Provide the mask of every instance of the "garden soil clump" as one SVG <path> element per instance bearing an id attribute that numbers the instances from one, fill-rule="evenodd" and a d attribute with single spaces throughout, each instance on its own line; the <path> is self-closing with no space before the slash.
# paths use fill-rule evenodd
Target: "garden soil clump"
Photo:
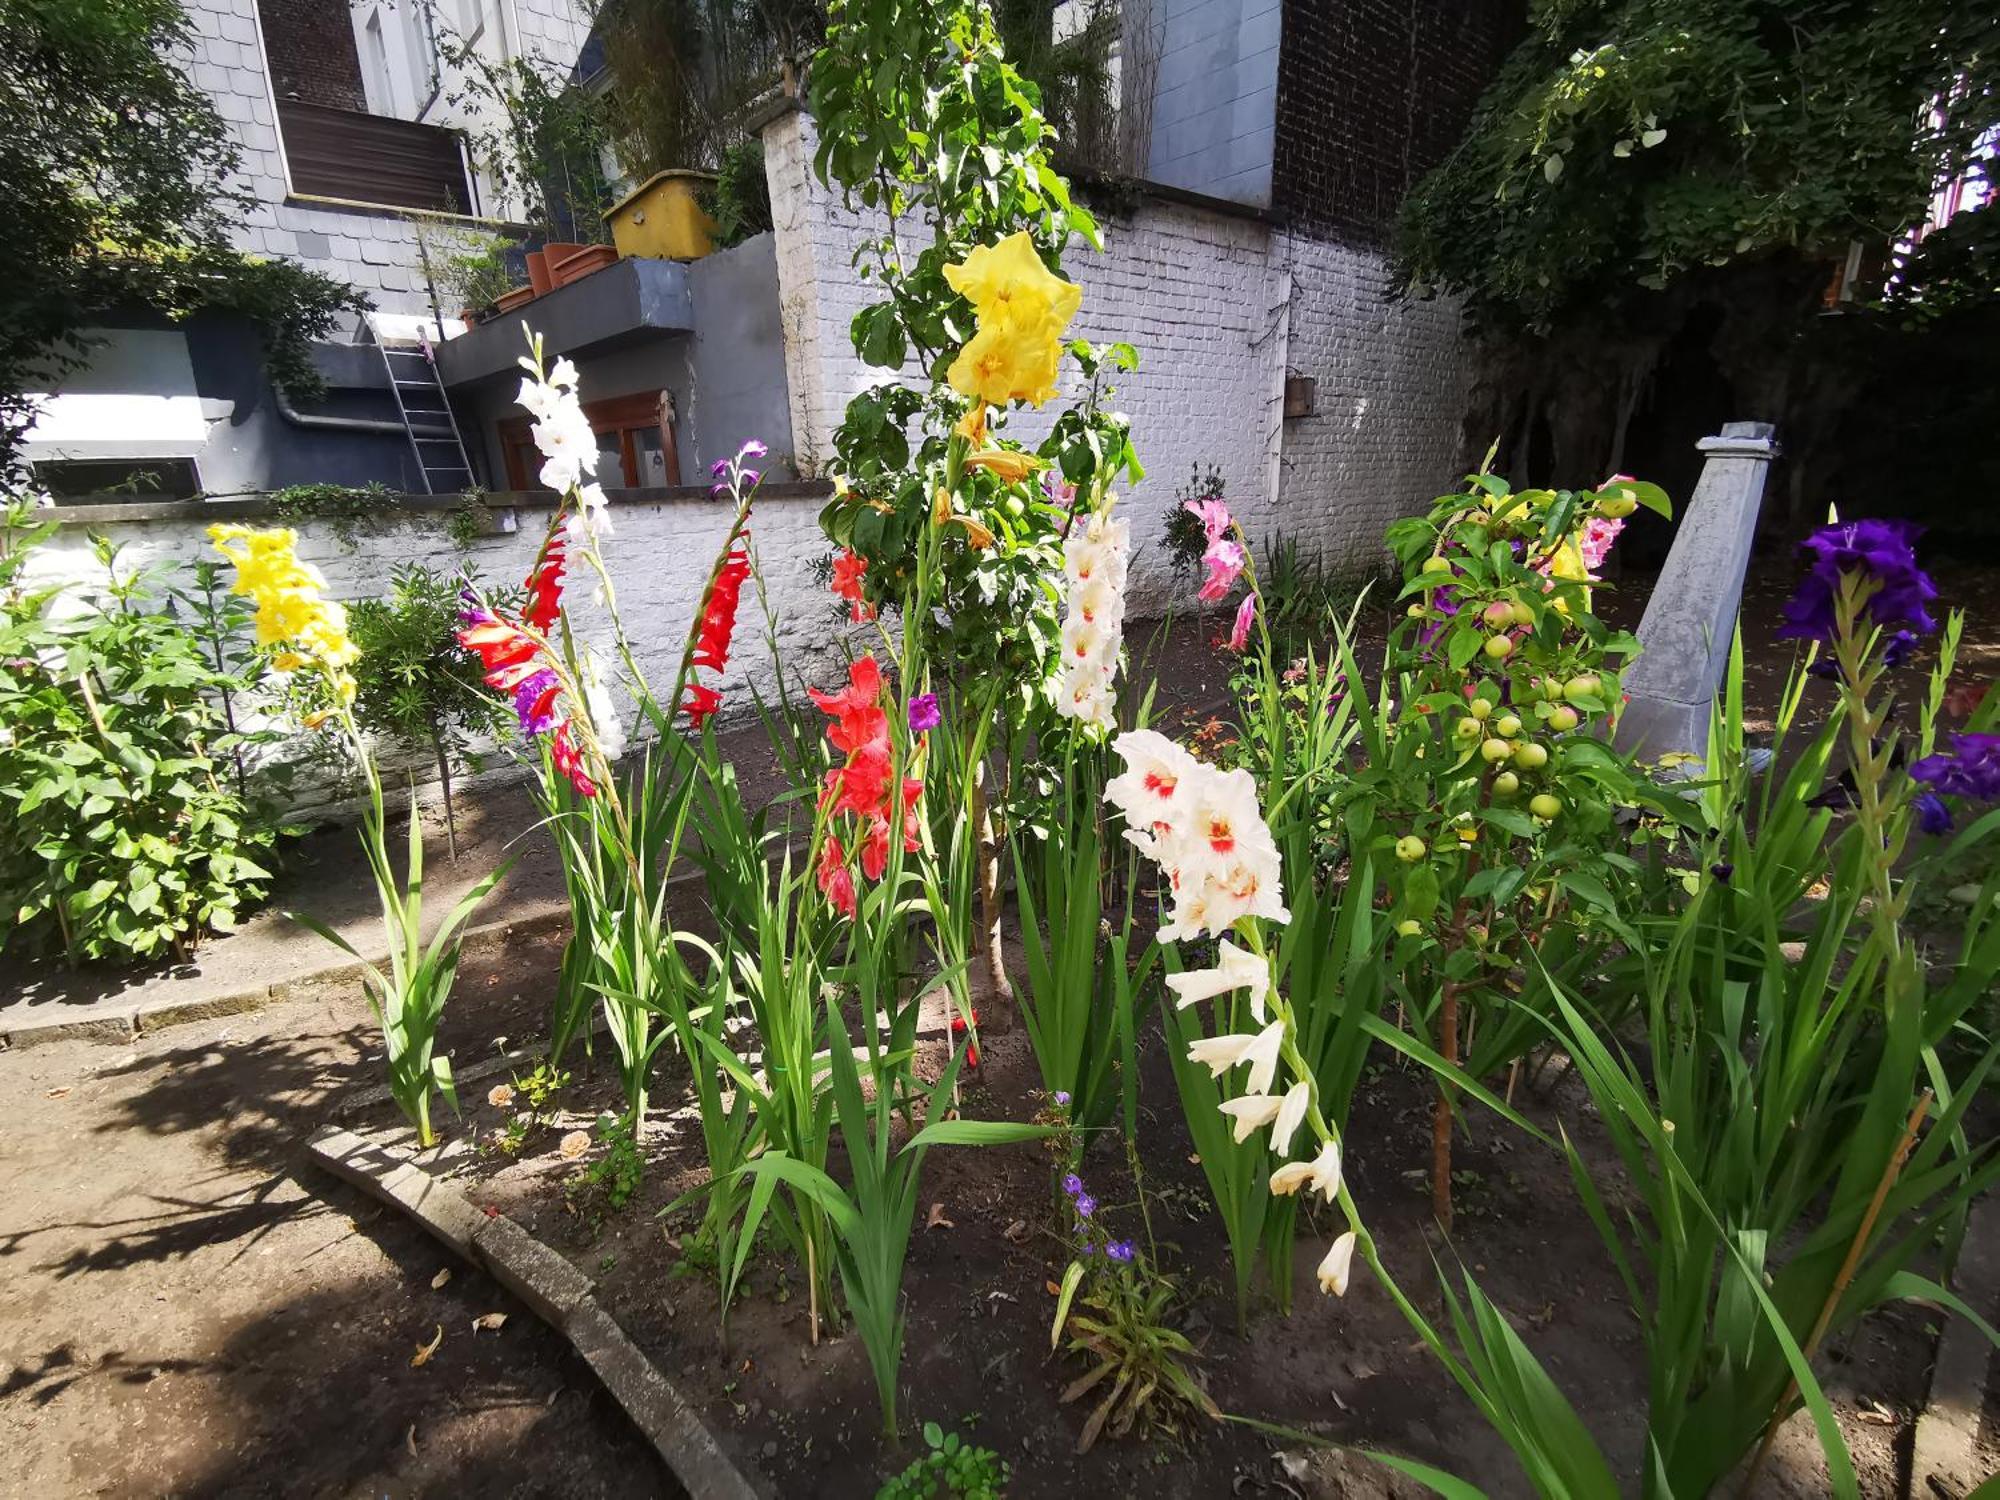
<path id="1" fill-rule="evenodd" d="M 1360 1272 L 1345 1300 L 1323 1297 L 1311 1271 L 1338 1224 L 1302 1211 L 1289 1319 L 1260 1283 L 1247 1340 L 1235 1331 L 1227 1249 L 1177 1107 L 1158 1033 L 1142 1057 L 1144 1176 L 1158 1260 L 1182 1289 L 1180 1325 L 1201 1349 L 1200 1374 L 1228 1420 L 1075 1448 L 1092 1402 L 1057 1399 L 1085 1365 L 1050 1351 L 1055 1294 L 1067 1260 L 1051 1156 L 1036 1146 L 934 1150 L 926 1162 L 906 1277 L 901 1443 L 886 1441 L 865 1357 L 852 1330 L 827 1327 L 812 1345 L 804 1276 L 768 1233 L 759 1243 L 721 1349 L 714 1273 L 692 1248 L 695 1211 L 661 1212 L 704 1179 L 698 1118 L 680 1108 L 670 1062 L 654 1093 L 641 1187 L 621 1209 L 582 1179 L 604 1152 L 596 1120 L 621 1104 L 607 1061 L 569 1085 L 510 1155 L 494 1143 L 525 1102 L 497 1109 L 480 1086 L 464 1101 L 482 1147 L 443 1158 L 477 1203 L 505 1212 L 595 1280 L 604 1306 L 696 1406 L 734 1460 L 780 1495 L 867 1495 L 924 1451 L 918 1429 L 928 1421 L 996 1452 L 1013 1467 L 1015 1495 L 1102 1493 L 1192 1498 L 1258 1492 L 1340 1495 L 1424 1493 L 1385 1470 L 1313 1441 L 1401 1453 L 1443 1466 L 1499 1496 L 1527 1493 L 1514 1462 L 1376 1284 Z M 1477 1114 L 1456 1158 L 1459 1232 L 1445 1247 L 1429 1227 L 1427 1171 L 1431 1094 L 1427 1076 L 1383 1062 L 1372 1066 L 1355 1103 L 1347 1169 L 1393 1268 L 1435 1313 L 1433 1262 L 1461 1258 L 1581 1408 L 1616 1464 L 1637 1466 L 1645 1402 L 1641 1336 L 1557 1154 Z M 1937 1318 L 1903 1306 L 1871 1318 L 1848 1348 L 1829 1349 L 1820 1365 L 1868 1496 L 1898 1496 L 1912 1422 L 1923 1404 Z M 989 1039 L 961 1094 L 967 1119 L 1027 1119 L 1039 1106 L 1034 1062 L 1020 1028 Z M 1120 1140 L 1109 1131 L 1087 1153 L 1082 1170 L 1117 1232 L 1146 1243 Z M 1595 1169 L 1612 1170 L 1579 1089 L 1556 1066 L 1546 1097 L 1522 1088 L 1516 1102 L 1545 1129 L 1561 1114 Z M 1783 1432 L 1763 1481 L 1769 1494 L 1822 1495 L 1827 1481 L 1809 1425 Z M 564 1159 L 558 1142 L 580 1127 L 594 1136 L 582 1160 Z M 945 1054 L 939 1038 L 926 1042 L 921 1071 L 933 1077 Z"/>

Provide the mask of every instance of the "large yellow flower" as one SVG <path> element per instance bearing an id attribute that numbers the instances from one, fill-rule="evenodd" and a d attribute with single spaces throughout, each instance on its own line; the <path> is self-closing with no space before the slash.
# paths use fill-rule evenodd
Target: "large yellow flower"
<path id="1" fill-rule="evenodd" d="M 972 303 L 979 326 L 947 371 L 950 384 L 964 394 L 1000 407 L 1020 399 L 1040 406 L 1054 395 L 1064 331 L 1080 306 L 1081 288 L 1049 272 L 1026 232 L 1019 232 L 991 246 L 975 247 L 963 262 L 945 266 L 946 281 Z"/>
<path id="2" fill-rule="evenodd" d="M 256 530 L 238 525 L 216 524 L 207 529 L 216 549 L 236 567 L 235 593 L 255 601 L 257 639 L 261 645 L 285 648 L 272 658 L 279 670 L 290 671 L 309 664 L 320 666 L 343 701 L 352 702 L 356 685 L 346 669 L 359 658 L 360 652 L 348 634 L 345 607 L 324 597 L 325 581 L 317 569 L 297 557 L 295 531 L 283 528 Z"/>

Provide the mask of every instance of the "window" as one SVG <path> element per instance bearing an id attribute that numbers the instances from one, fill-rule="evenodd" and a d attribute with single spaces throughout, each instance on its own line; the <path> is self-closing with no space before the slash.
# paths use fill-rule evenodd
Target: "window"
<path id="1" fill-rule="evenodd" d="M 606 488 L 647 488 L 679 485 L 680 478 L 677 448 L 672 428 L 672 400 L 667 392 L 643 392 L 584 403 L 584 412 L 598 438 L 598 457 L 593 478 Z M 540 457 L 534 447 L 527 417 L 503 419 L 499 428 L 509 489 L 520 490 L 539 488 Z"/>
<path id="2" fill-rule="evenodd" d="M 118 503 L 191 499 L 201 492 L 194 460 L 187 457 L 41 460 L 32 463 L 34 477 L 59 504 Z"/>

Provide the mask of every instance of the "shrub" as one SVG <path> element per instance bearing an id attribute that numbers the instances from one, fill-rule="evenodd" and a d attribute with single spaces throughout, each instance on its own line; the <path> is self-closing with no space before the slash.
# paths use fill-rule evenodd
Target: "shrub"
<path id="1" fill-rule="evenodd" d="M 211 661 L 179 612 L 196 606 L 142 572 L 122 568 L 116 548 L 98 540 L 95 553 L 107 576 L 101 585 L 30 589 L 23 564 L 55 527 L 31 524 L 29 508 L 17 503 L 0 523 L 0 771 L 0 797 L 7 811 L 0 832 L 0 891 L 15 920 L 1 941 L 31 952 L 60 951 L 70 959 L 130 960 L 188 951 L 205 931 L 229 931 L 265 894 L 275 830 L 257 818 L 220 765 L 242 738 L 227 723 L 222 696 L 246 688 L 246 678 Z"/>

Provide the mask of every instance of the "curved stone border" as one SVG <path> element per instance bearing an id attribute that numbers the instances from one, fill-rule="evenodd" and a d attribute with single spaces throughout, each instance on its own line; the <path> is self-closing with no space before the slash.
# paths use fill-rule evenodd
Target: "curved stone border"
<path id="1" fill-rule="evenodd" d="M 360 1134 L 330 1126 L 311 1138 L 307 1153 L 320 1167 L 408 1216 L 461 1257 L 487 1271 L 578 1351 L 694 1500 L 767 1500 L 769 1492 L 738 1468 L 705 1425 L 696 1409 L 623 1331 L 595 1297 L 593 1282 L 561 1255 L 539 1242 L 506 1215 L 474 1205 L 457 1186 L 435 1177 Z"/>

